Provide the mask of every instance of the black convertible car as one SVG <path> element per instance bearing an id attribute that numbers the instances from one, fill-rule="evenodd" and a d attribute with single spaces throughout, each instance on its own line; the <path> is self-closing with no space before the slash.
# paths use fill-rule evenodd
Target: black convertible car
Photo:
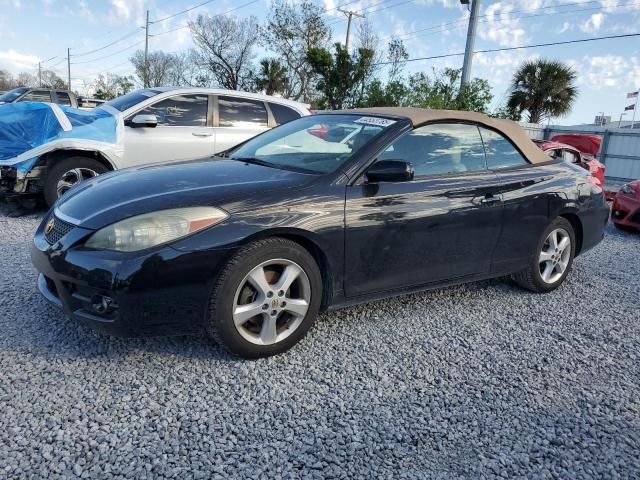
<path id="1" fill-rule="evenodd" d="M 569 273 L 574 257 L 600 242 L 609 212 L 601 192 L 582 168 L 550 159 L 533 144 L 515 123 L 467 112 L 390 108 L 331 112 L 298 119 L 257 136 L 219 157 L 162 166 L 151 166 L 108 173 L 72 188 L 47 214 L 35 235 L 31 257 L 40 274 L 37 285 L 44 296 L 78 321 L 102 331 L 120 335 L 211 334 L 231 351 L 249 358 L 283 352 L 299 341 L 311 326 L 320 310 L 446 285 L 509 275 L 529 291 L 546 292 L 558 287 Z"/>

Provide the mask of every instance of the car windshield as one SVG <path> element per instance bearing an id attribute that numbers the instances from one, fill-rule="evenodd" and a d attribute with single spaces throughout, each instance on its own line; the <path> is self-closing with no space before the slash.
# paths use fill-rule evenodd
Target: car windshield
<path id="1" fill-rule="evenodd" d="M 110 106 L 122 112 L 162 92 L 162 90 L 154 89 L 144 89 L 140 90 L 137 90 L 104 103 L 99 108 L 105 105 Z"/>
<path id="2" fill-rule="evenodd" d="M 353 114 L 329 114 L 303 117 L 273 129 L 249 141 L 228 153 L 227 157 L 274 167 L 310 173 L 324 174 L 335 171 L 354 155 L 359 150 L 385 129 L 397 122 L 387 118 Z"/>
<path id="3" fill-rule="evenodd" d="M 0 102 L 11 102 L 20 96 L 28 90 L 28 88 L 24 88 L 22 87 L 20 88 L 16 88 L 6 92 L 4 94 L 0 95 Z"/>

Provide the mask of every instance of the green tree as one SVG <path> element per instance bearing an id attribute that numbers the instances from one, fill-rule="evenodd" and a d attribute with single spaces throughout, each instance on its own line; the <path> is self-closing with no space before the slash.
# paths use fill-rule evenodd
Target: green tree
<path id="1" fill-rule="evenodd" d="M 364 96 L 358 105 L 361 107 L 374 107 L 397 106 L 403 105 L 407 92 L 407 87 L 400 81 L 391 81 L 384 84 L 378 79 L 374 79 L 367 87 Z"/>
<path id="2" fill-rule="evenodd" d="M 310 102 L 314 96 L 315 73 L 309 62 L 307 53 L 314 48 L 326 48 L 330 45 L 331 29 L 328 24 L 324 9 L 311 0 L 303 0 L 299 2 L 291 2 L 287 0 L 273 0 L 262 36 L 262 45 L 275 52 L 287 68 L 288 80 L 284 97 Z"/>
<path id="3" fill-rule="evenodd" d="M 561 116 L 569 113 L 578 94 L 576 83 L 576 72 L 569 66 L 559 61 L 543 59 L 537 59 L 523 64 L 517 71 L 512 80 L 510 97 L 507 104 L 508 108 L 520 113 L 527 112 L 527 118 L 530 123 L 541 123 L 544 119 Z"/>
<path id="4" fill-rule="evenodd" d="M 273 59 L 264 59 L 260 61 L 260 71 L 258 76 L 256 79 L 256 86 L 258 90 L 264 90 L 267 95 L 273 95 L 277 93 L 283 94 L 287 88 L 287 84 L 288 80 L 287 75 L 287 70 L 277 59 L 271 58 Z"/>
<path id="5" fill-rule="evenodd" d="M 101 74 L 97 77 L 94 85 L 95 91 L 93 95 L 94 98 L 105 100 L 109 100 L 130 92 L 134 88 L 133 77 L 121 76 L 108 73 L 109 74 Z"/>
<path id="6" fill-rule="evenodd" d="M 469 82 L 464 88 L 460 89 L 460 82 L 461 70 L 447 68 L 441 71 L 433 70 L 433 78 L 422 72 L 409 76 L 407 88 L 408 94 L 403 103 L 407 106 L 412 106 L 424 108 L 440 109 L 463 110 L 479 112 L 487 112 L 491 101 L 493 97 L 488 80 L 476 78 Z"/>
<path id="7" fill-rule="evenodd" d="M 368 74 L 373 52 L 365 48 L 359 48 L 354 54 L 350 54 L 341 43 L 336 43 L 334 54 L 323 48 L 313 48 L 309 50 L 307 56 L 314 73 L 318 75 L 317 87 L 322 95 L 318 106 L 322 108 L 340 109 L 355 106 L 359 103 L 358 94 L 361 90 L 361 86 Z"/>

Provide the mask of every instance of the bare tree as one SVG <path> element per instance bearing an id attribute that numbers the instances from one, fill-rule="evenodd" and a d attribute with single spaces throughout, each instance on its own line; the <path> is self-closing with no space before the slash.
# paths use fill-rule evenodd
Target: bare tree
<path id="1" fill-rule="evenodd" d="M 25 72 L 20 72 L 16 78 L 15 77 L 14 87 L 33 87 L 38 85 L 38 79 L 33 75 L 29 73 Z"/>
<path id="2" fill-rule="evenodd" d="M 254 49 L 258 41 L 259 31 L 258 20 L 254 17 L 240 19 L 236 17 L 223 15 L 213 16 L 199 15 L 196 21 L 189 24 L 194 42 L 197 47 L 199 64 L 208 71 L 216 84 L 223 88 L 236 90 L 251 88 L 253 82 L 252 61 L 254 57 Z"/>
<path id="3" fill-rule="evenodd" d="M 192 49 L 188 51 L 180 53 L 174 55 L 174 65 L 169 74 L 169 80 L 172 85 L 180 86 L 203 87 L 211 85 L 212 81 L 208 72 L 199 65 L 198 53 Z"/>
<path id="4" fill-rule="evenodd" d="M 176 59 L 175 55 L 159 51 L 148 53 L 147 68 L 147 84 L 151 87 L 166 86 L 170 86 L 171 71 L 174 67 Z M 144 52 L 139 50 L 129 59 L 135 68 L 136 75 L 142 84 L 144 84 L 145 74 L 145 69 Z"/>
<path id="5" fill-rule="evenodd" d="M 287 0 L 274 0 L 264 32 L 262 42 L 265 47 L 276 52 L 287 68 L 288 76 L 287 86 L 284 97 L 310 102 L 314 95 L 314 84 L 317 77 L 312 67 L 308 61 L 307 54 L 313 48 L 329 48 L 332 32 L 327 23 L 324 9 L 309 0 L 303 0 L 299 3 L 288 2 Z"/>
<path id="6" fill-rule="evenodd" d="M 370 53 L 361 57 L 363 62 L 362 67 L 362 79 L 360 84 L 360 88 L 358 93 L 359 97 L 358 102 L 364 95 L 365 90 L 374 78 L 379 68 L 378 63 L 382 62 L 382 54 L 379 47 L 380 43 L 378 35 L 374 32 L 372 23 L 370 19 L 366 18 L 358 23 L 356 38 L 357 41 L 356 46 L 357 52 L 365 51 Z"/>
<path id="7" fill-rule="evenodd" d="M 13 77 L 8 71 L 4 70 L 0 70 L 0 90 L 8 90 L 12 88 L 13 88 L 13 81 L 14 83 Z"/>
<path id="8" fill-rule="evenodd" d="M 399 81 L 409 56 L 405 46 L 402 40 L 397 38 L 393 38 L 388 45 L 387 56 L 389 62 L 389 82 Z"/>

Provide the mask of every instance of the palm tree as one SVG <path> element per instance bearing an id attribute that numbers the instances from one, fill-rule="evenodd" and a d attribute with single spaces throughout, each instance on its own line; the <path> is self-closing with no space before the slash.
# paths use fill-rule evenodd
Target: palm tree
<path id="1" fill-rule="evenodd" d="M 282 93 L 285 91 L 287 83 L 287 69 L 276 59 L 263 59 L 260 63 L 260 73 L 256 80 L 256 84 L 259 90 L 264 90 L 267 95 L 272 95 L 276 93 Z"/>
<path id="2" fill-rule="evenodd" d="M 537 59 L 523 64 L 515 74 L 512 81 L 510 97 L 507 104 L 508 108 L 520 113 L 527 111 L 529 123 L 540 123 L 543 119 L 565 115 L 570 111 L 578 93 L 576 85 L 576 72 L 570 67 L 556 60 Z"/>

